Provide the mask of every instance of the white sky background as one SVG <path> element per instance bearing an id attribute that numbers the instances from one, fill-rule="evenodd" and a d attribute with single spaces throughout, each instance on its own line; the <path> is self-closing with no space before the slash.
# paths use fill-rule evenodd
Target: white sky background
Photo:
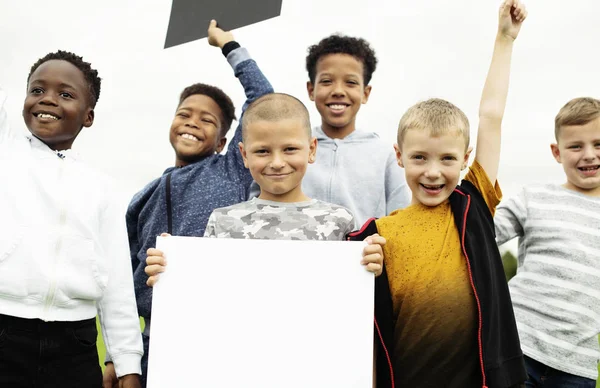
<path id="1" fill-rule="evenodd" d="M 94 125 L 82 132 L 74 147 L 88 162 L 121 182 L 125 195 L 131 196 L 175 161 L 168 139 L 168 132 L 181 90 L 190 83 L 203 82 L 219 86 L 231 96 L 239 112 L 244 100 L 243 90 L 219 50 L 210 46 L 205 39 L 163 50 L 171 5 L 171 0 L 105 0 L 101 1 L 61 0 L 54 2 L 0 0 L 0 85 L 9 94 L 8 113 L 13 128 L 25 128 L 20 114 L 30 66 L 47 52 L 63 49 L 76 52 L 98 69 L 103 82 Z M 358 128 L 376 132 L 393 146 L 398 121 L 406 109 L 417 101 L 432 97 L 448 99 L 463 109 L 471 121 L 473 141 L 476 134 L 479 99 L 490 60 L 496 30 L 499 1 L 395 0 L 284 0 L 281 17 L 233 31 L 236 39 L 249 50 L 276 89 L 299 97 L 310 108 L 313 125 L 321 123 L 318 113 L 307 97 L 304 61 L 307 47 L 335 31 L 363 37 L 371 42 L 378 55 L 379 65 L 371 82 L 373 89 L 370 100 L 358 113 Z M 600 52 L 597 47 L 600 36 L 600 2 L 596 0 L 531 0 L 526 3 L 530 14 L 515 45 L 510 90 L 503 129 L 503 147 L 499 179 L 506 197 L 516 194 L 522 185 L 535 182 L 564 182 L 562 168 L 552 158 L 549 145 L 553 140 L 553 120 L 560 107 L 570 99 L 579 96 L 600 97 Z"/>

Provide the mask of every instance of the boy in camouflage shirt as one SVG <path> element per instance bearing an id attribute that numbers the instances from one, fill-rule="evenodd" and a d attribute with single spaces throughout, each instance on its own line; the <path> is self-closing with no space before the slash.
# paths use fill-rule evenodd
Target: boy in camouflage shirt
<path id="1" fill-rule="evenodd" d="M 308 165 L 315 161 L 317 142 L 312 136 L 308 110 L 299 100 L 286 94 L 272 93 L 259 98 L 248 107 L 242 121 L 242 142 L 238 145 L 245 164 L 261 189 L 260 195 L 252 200 L 216 210 L 210 216 L 204 237 L 294 240 L 324 240 L 335 241 L 344 240 L 346 235 L 353 229 L 354 221 L 352 214 L 343 207 L 309 198 L 303 193 L 301 184 Z M 370 244 L 364 248 L 362 263 L 368 271 L 380 275 L 382 268 L 382 246 L 386 241 L 376 234 L 365 239 Z M 153 286 L 165 268 L 166 262 L 161 251 L 151 248 L 148 253 L 146 272 L 149 276 L 148 285 Z"/>

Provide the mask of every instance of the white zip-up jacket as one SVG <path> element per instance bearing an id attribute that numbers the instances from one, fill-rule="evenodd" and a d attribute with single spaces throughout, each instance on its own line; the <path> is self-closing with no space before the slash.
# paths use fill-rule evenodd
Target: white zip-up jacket
<path id="1" fill-rule="evenodd" d="M 141 373 L 140 362 L 143 351 L 134 291 L 123 207 L 117 197 L 117 191 L 110 179 L 78 161 L 69 150 L 58 154 L 35 137 L 10 131 L 4 106 L 7 97 L 0 88 L 0 314 L 26 318 L 35 318 L 47 321 L 72 321 L 88 319 L 99 315 L 107 352 L 111 355 L 118 376 Z"/>

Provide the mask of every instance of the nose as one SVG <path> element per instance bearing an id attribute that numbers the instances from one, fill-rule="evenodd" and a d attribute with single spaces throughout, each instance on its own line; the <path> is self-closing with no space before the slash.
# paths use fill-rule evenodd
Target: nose
<path id="1" fill-rule="evenodd" d="M 194 128 L 194 129 L 198 129 L 199 127 L 193 119 L 189 119 L 185 124 L 185 127 Z"/>
<path id="2" fill-rule="evenodd" d="M 597 155 L 596 154 L 597 151 L 595 150 L 593 146 L 592 146 L 589 145 L 584 148 L 584 152 L 583 159 L 587 161 L 591 161 L 595 159 Z"/>
<path id="3" fill-rule="evenodd" d="M 334 96 L 341 97 L 345 96 L 345 90 L 343 82 L 335 82 L 334 85 L 333 90 L 332 92 Z"/>
<path id="4" fill-rule="evenodd" d="M 434 164 L 433 164 L 429 166 L 425 172 L 425 176 L 429 179 L 433 180 L 437 179 L 441 176 L 441 172 L 439 168 Z"/>
<path id="5" fill-rule="evenodd" d="M 286 166 L 285 165 L 285 161 L 283 157 L 280 153 L 276 152 L 275 152 L 272 157 L 270 164 L 270 167 L 277 170 L 281 169 Z"/>
<path id="6" fill-rule="evenodd" d="M 44 93 L 42 99 L 38 102 L 43 105 L 58 106 L 57 99 L 57 97 L 55 93 L 51 91 L 46 91 L 48 92 Z"/>

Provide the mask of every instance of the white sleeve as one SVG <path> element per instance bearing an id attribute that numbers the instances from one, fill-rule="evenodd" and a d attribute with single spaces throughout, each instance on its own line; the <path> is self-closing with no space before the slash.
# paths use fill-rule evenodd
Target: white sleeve
<path id="1" fill-rule="evenodd" d="M 0 87 L 0 144 L 8 142 L 6 141 L 11 137 L 10 128 L 8 123 L 8 119 L 5 107 L 6 99 L 7 101 L 7 96 L 5 92 Z"/>
<path id="2" fill-rule="evenodd" d="M 497 245 L 500 245 L 516 237 L 522 237 L 524 234 L 524 226 L 527 216 L 527 208 L 526 203 L 525 192 L 523 189 L 518 195 L 500 203 L 496 210 L 494 219 Z"/>
<path id="3" fill-rule="evenodd" d="M 134 291 L 132 270 L 128 246 L 128 240 L 125 222 L 125 209 L 118 200 L 113 199 L 108 205 L 102 215 L 100 230 L 100 239 L 103 249 L 104 258 L 108 264 L 109 279 L 103 297 L 98 304 L 98 313 L 100 317 L 101 329 L 108 353 L 112 359 L 118 377 L 130 374 L 141 374 L 141 359 L 143 351 L 139 319 Z"/>

